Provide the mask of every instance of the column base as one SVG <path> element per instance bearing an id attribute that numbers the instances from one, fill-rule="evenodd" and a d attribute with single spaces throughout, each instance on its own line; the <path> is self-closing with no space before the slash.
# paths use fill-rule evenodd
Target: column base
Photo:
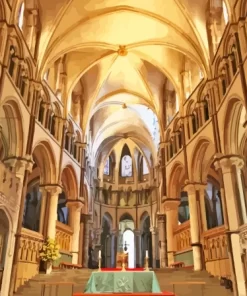
<path id="1" fill-rule="evenodd" d="M 194 265 L 194 271 L 198 271 L 202 270 L 202 263 L 201 259 L 202 261 L 201 254 L 201 248 L 198 246 L 192 246 L 193 255 Z"/>
<path id="2" fill-rule="evenodd" d="M 78 252 L 71 252 L 72 254 L 72 264 L 78 264 Z"/>
<path id="3" fill-rule="evenodd" d="M 168 252 L 168 267 L 172 264 L 174 263 L 174 252 Z"/>

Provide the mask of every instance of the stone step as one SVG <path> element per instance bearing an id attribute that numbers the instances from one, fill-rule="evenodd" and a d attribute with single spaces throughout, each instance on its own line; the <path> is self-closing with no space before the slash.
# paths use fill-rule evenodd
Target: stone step
<path id="1" fill-rule="evenodd" d="M 220 285 L 219 279 L 212 277 L 205 271 L 196 272 L 192 270 L 182 269 L 172 269 L 168 268 L 166 269 L 154 270 L 155 272 L 162 291 L 173 291 L 174 287 L 170 283 L 183 282 L 183 285 L 179 285 L 175 284 L 175 290 L 176 296 L 201 296 L 199 295 L 208 296 L 212 296 L 216 295 L 225 296 L 233 296 L 233 293 Z M 74 282 L 74 292 L 83 292 L 87 282 L 91 274 L 94 270 L 74 270 L 57 270 L 48 275 L 44 274 L 40 274 L 36 276 L 18 290 L 15 296 L 41 296 L 41 288 L 44 282 L 50 283 L 55 282 Z M 57 295 L 55 286 L 52 287 L 51 294 L 49 288 L 46 289 L 46 293 L 42 296 L 72 296 L 71 286 L 66 286 L 62 285 L 58 287 Z M 202 292 L 202 285 L 191 285 L 190 282 L 204 282 L 207 284 L 203 286 L 203 295 Z"/>

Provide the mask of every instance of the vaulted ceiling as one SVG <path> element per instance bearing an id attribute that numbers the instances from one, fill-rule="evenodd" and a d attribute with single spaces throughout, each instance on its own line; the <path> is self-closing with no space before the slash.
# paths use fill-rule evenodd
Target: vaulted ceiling
<path id="1" fill-rule="evenodd" d="M 160 129 L 163 130 L 162 107 L 164 96 L 164 89 L 172 89 L 177 93 L 177 97 L 180 103 L 182 99 L 181 88 L 181 73 L 185 71 L 188 63 L 194 69 L 199 68 L 206 78 L 209 73 L 209 64 L 206 25 L 206 9 L 207 1 L 203 0 L 89 0 L 58 0 L 54 1 L 40 0 L 42 30 L 38 62 L 41 76 L 60 58 L 66 56 L 66 112 L 70 111 L 72 92 L 83 92 L 83 117 L 81 126 L 85 134 L 91 129 L 95 154 L 104 143 L 108 143 L 105 147 L 110 150 L 117 140 L 127 136 L 140 146 L 144 145 L 155 155 L 157 152 L 147 123 L 137 111 L 136 106 L 145 106 L 154 112 L 157 116 Z"/>

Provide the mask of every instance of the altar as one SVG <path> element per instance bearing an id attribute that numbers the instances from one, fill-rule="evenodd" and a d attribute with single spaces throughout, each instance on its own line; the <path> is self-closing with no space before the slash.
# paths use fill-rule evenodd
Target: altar
<path id="1" fill-rule="evenodd" d="M 88 294 L 107 293 L 161 293 L 160 287 L 155 274 L 153 271 L 128 271 L 124 272 L 120 271 L 98 271 L 92 273 L 90 278 L 86 286 L 84 293 Z"/>

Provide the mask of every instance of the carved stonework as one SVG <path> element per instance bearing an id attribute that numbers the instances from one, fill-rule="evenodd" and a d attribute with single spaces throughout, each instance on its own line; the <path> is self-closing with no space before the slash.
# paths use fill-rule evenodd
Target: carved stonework
<path id="1" fill-rule="evenodd" d="M 246 227 L 240 231 L 240 244 L 242 248 L 243 249 L 247 249 L 247 227 Z"/>

